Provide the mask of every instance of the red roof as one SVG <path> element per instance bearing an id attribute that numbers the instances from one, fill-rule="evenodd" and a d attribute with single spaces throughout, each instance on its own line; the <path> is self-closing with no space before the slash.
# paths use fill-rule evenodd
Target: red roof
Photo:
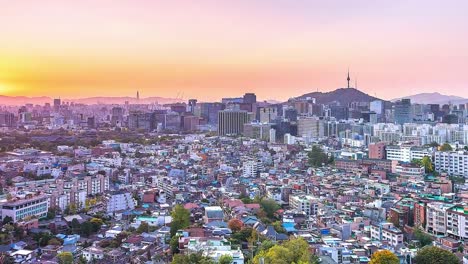
<path id="1" fill-rule="evenodd" d="M 260 204 L 256 203 L 251 203 L 253 204 L 245 204 L 245 207 L 249 209 L 260 209 Z"/>
<path id="2" fill-rule="evenodd" d="M 197 208 L 199 208 L 199 205 L 194 203 L 188 203 L 184 205 L 184 208 L 189 210 Z"/>

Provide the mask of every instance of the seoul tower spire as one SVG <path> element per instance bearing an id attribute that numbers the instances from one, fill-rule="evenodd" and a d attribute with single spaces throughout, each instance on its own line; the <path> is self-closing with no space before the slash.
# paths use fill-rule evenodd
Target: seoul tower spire
<path id="1" fill-rule="evenodd" d="M 348 68 L 347 83 L 348 84 L 347 87 L 349 90 L 350 86 L 350 79 L 351 81 L 349 73 L 349 68 Z"/>

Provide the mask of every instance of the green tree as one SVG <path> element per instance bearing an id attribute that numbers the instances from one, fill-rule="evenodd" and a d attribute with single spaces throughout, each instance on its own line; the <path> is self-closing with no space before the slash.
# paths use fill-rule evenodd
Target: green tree
<path id="1" fill-rule="evenodd" d="M 13 218 L 9 216 L 5 216 L 3 219 L 2 223 L 4 224 L 2 225 L 5 225 L 13 222 Z"/>
<path id="2" fill-rule="evenodd" d="M 14 264 L 15 262 L 14 258 L 8 254 L 3 252 L 1 253 L 0 254 L 0 263 L 5 264 Z"/>
<path id="3" fill-rule="evenodd" d="M 266 251 L 270 249 L 271 248 L 277 244 L 274 241 L 270 240 L 264 240 L 260 245 L 258 251 L 259 249 L 259 253 L 261 251 Z"/>
<path id="4" fill-rule="evenodd" d="M 62 243 L 59 239 L 55 238 L 51 238 L 48 242 L 47 244 L 50 245 L 54 245 L 58 246 L 62 245 Z"/>
<path id="5" fill-rule="evenodd" d="M 94 232 L 93 228 L 93 224 L 89 222 L 84 222 L 81 226 L 80 228 L 81 234 L 85 236 L 86 237 L 87 237 L 93 233 Z"/>
<path id="6" fill-rule="evenodd" d="M 73 234 L 74 233 L 78 231 L 76 230 L 80 230 L 81 225 L 78 220 L 77 218 L 73 218 L 71 222 L 71 226 Z"/>
<path id="7" fill-rule="evenodd" d="M 261 209 L 263 209 L 266 214 L 266 216 L 270 219 L 274 218 L 274 215 L 276 212 L 280 207 L 274 200 L 270 199 L 263 199 L 260 203 Z"/>
<path id="8" fill-rule="evenodd" d="M 282 222 L 280 221 L 276 221 L 272 223 L 272 225 L 276 231 L 276 232 L 281 233 L 286 233 L 286 231 L 284 227 L 282 226 Z"/>
<path id="9" fill-rule="evenodd" d="M 424 156 L 421 160 L 421 167 L 422 165 L 425 169 L 425 172 L 428 173 L 430 173 L 434 171 L 433 168 L 433 166 L 431 158 L 428 156 Z"/>
<path id="10" fill-rule="evenodd" d="M 54 238 L 50 233 L 46 232 L 40 232 L 42 233 L 38 233 L 33 236 L 33 240 L 35 240 L 39 245 L 39 246 L 43 247 L 47 245 L 48 245 L 49 239 L 50 241 L 53 237 Z"/>
<path id="11" fill-rule="evenodd" d="M 445 143 L 441 146 L 440 146 L 439 150 L 442 151 L 453 151 L 453 149 L 450 144 L 446 143 Z"/>
<path id="12" fill-rule="evenodd" d="M 172 254 L 179 253 L 179 236 L 176 235 L 172 237 L 169 244 L 170 244 Z"/>
<path id="13" fill-rule="evenodd" d="M 78 259 L 77 262 L 77 264 L 86 264 L 88 263 L 86 259 L 82 254 Z"/>
<path id="14" fill-rule="evenodd" d="M 56 215 L 56 210 L 53 208 L 49 208 L 47 214 L 47 219 L 54 219 Z"/>
<path id="15" fill-rule="evenodd" d="M 238 232 L 236 232 L 231 235 L 231 239 L 235 240 L 239 242 L 247 242 L 250 237 L 252 236 L 253 230 L 253 229 L 249 227 L 245 227 Z"/>
<path id="16" fill-rule="evenodd" d="M 233 257 L 229 255 L 222 255 L 218 260 L 218 264 L 231 264 L 233 260 Z"/>
<path id="17" fill-rule="evenodd" d="M 104 224 L 103 220 L 101 218 L 97 218 L 96 217 L 92 218 L 89 222 L 92 224 L 93 230 L 93 232 L 98 232 L 103 224 Z"/>
<path id="18" fill-rule="evenodd" d="M 456 264 L 460 263 L 459 259 L 453 253 L 443 249 L 436 247 L 432 246 L 428 246 L 423 248 L 419 250 L 415 258 L 414 257 L 414 262 L 417 264 Z"/>
<path id="19" fill-rule="evenodd" d="M 309 245 L 305 240 L 301 238 L 296 238 L 298 239 L 293 239 L 280 245 L 274 245 L 265 250 L 261 250 L 254 258 L 252 263 L 259 264 L 261 259 L 263 259 L 265 263 L 285 264 L 294 263 L 313 263 L 313 258 L 309 251 Z"/>
<path id="20" fill-rule="evenodd" d="M 414 235 L 415 239 L 419 241 L 422 248 L 423 247 L 429 245 L 431 245 L 433 240 L 431 236 L 423 231 L 421 228 L 416 228 L 415 232 L 414 230 Z"/>
<path id="21" fill-rule="evenodd" d="M 141 223 L 137 229 L 136 232 L 140 234 L 146 232 L 148 232 L 149 228 L 149 224 L 146 222 L 145 221 L 141 222 Z"/>
<path id="22" fill-rule="evenodd" d="M 185 254 L 175 254 L 171 263 L 174 264 L 215 264 L 213 260 L 207 257 L 205 257 L 200 253 L 192 253 L 187 255 Z"/>
<path id="23" fill-rule="evenodd" d="M 170 230 L 171 238 L 175 235 L 178 230 L 186 228 L 190 226 L 190 212 L 181 205 L 176 205 L 173 209 L 171 214 L 172 218 L 172 220 Z"/>
<path id="24" fill-rule="evenodd" d="M 376 252 L 372 255 L 371 260 L 369 263 L 370 264 L 399 264 L 400 262 L 398 257 L 390 251 L 388 250 L 381 250 Z"/>
<path id="25" fill-rule="evenodd" d="M 331 162 L 333 162 L 333 160 L 329 160 L 329 158 L 327 154 L 322 150 L 322 148 L 316 145 L 315 144 L 312 148 L 312 150 L 308 153 L 309 165 L 313 167 L 320 167 L 324 164 L 328 164 Z"/>
<path id="26" fill-rule="evenodd" d="M 62 252 L 58 254 L 57 253 L 57 257 L 59 261 L 59 264 L 73 264 L 73 256 L 71 252 Z"/>

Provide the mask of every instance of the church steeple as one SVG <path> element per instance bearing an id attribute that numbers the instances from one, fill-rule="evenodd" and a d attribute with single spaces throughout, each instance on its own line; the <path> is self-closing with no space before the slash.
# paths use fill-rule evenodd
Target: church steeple
<path id="1" fill-rule="evenodd" d="M 350 79 L 351 81 L 349 73 L 349 68 L 348 68 L 347 83 L 347 87 L 349 90 L 350 86 Z"/>

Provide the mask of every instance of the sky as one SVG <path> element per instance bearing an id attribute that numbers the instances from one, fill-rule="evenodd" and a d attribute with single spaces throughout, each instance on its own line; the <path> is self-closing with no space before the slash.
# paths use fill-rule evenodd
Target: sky
<path id="1" fill-rule="evenodd" d="M 152 96 L 194 98 L 206 101 L 241 95 L 246 92 L 256 92 L 257 98 L 282 100 L 317 90 L 323 92 L 346 86 L 346 75 L 349 67 L 353 86 L 357 81 L 357 88 L 378 98 L 389 99 L 424 92 L 431 92 L 468 97 L 468 19 L 466 15 L 468 1 L 396 0 L 391 1 L 357 0 L 350 1 L 338 0 L 317 1 L 313 0 L 168 0 L 40 0 L 0 0 L 0 94 L 14 96 L 48 96 L 66 98 L 77 98 L 95 96 L 135 96 L 138 89 L 141 98 Z"/>

